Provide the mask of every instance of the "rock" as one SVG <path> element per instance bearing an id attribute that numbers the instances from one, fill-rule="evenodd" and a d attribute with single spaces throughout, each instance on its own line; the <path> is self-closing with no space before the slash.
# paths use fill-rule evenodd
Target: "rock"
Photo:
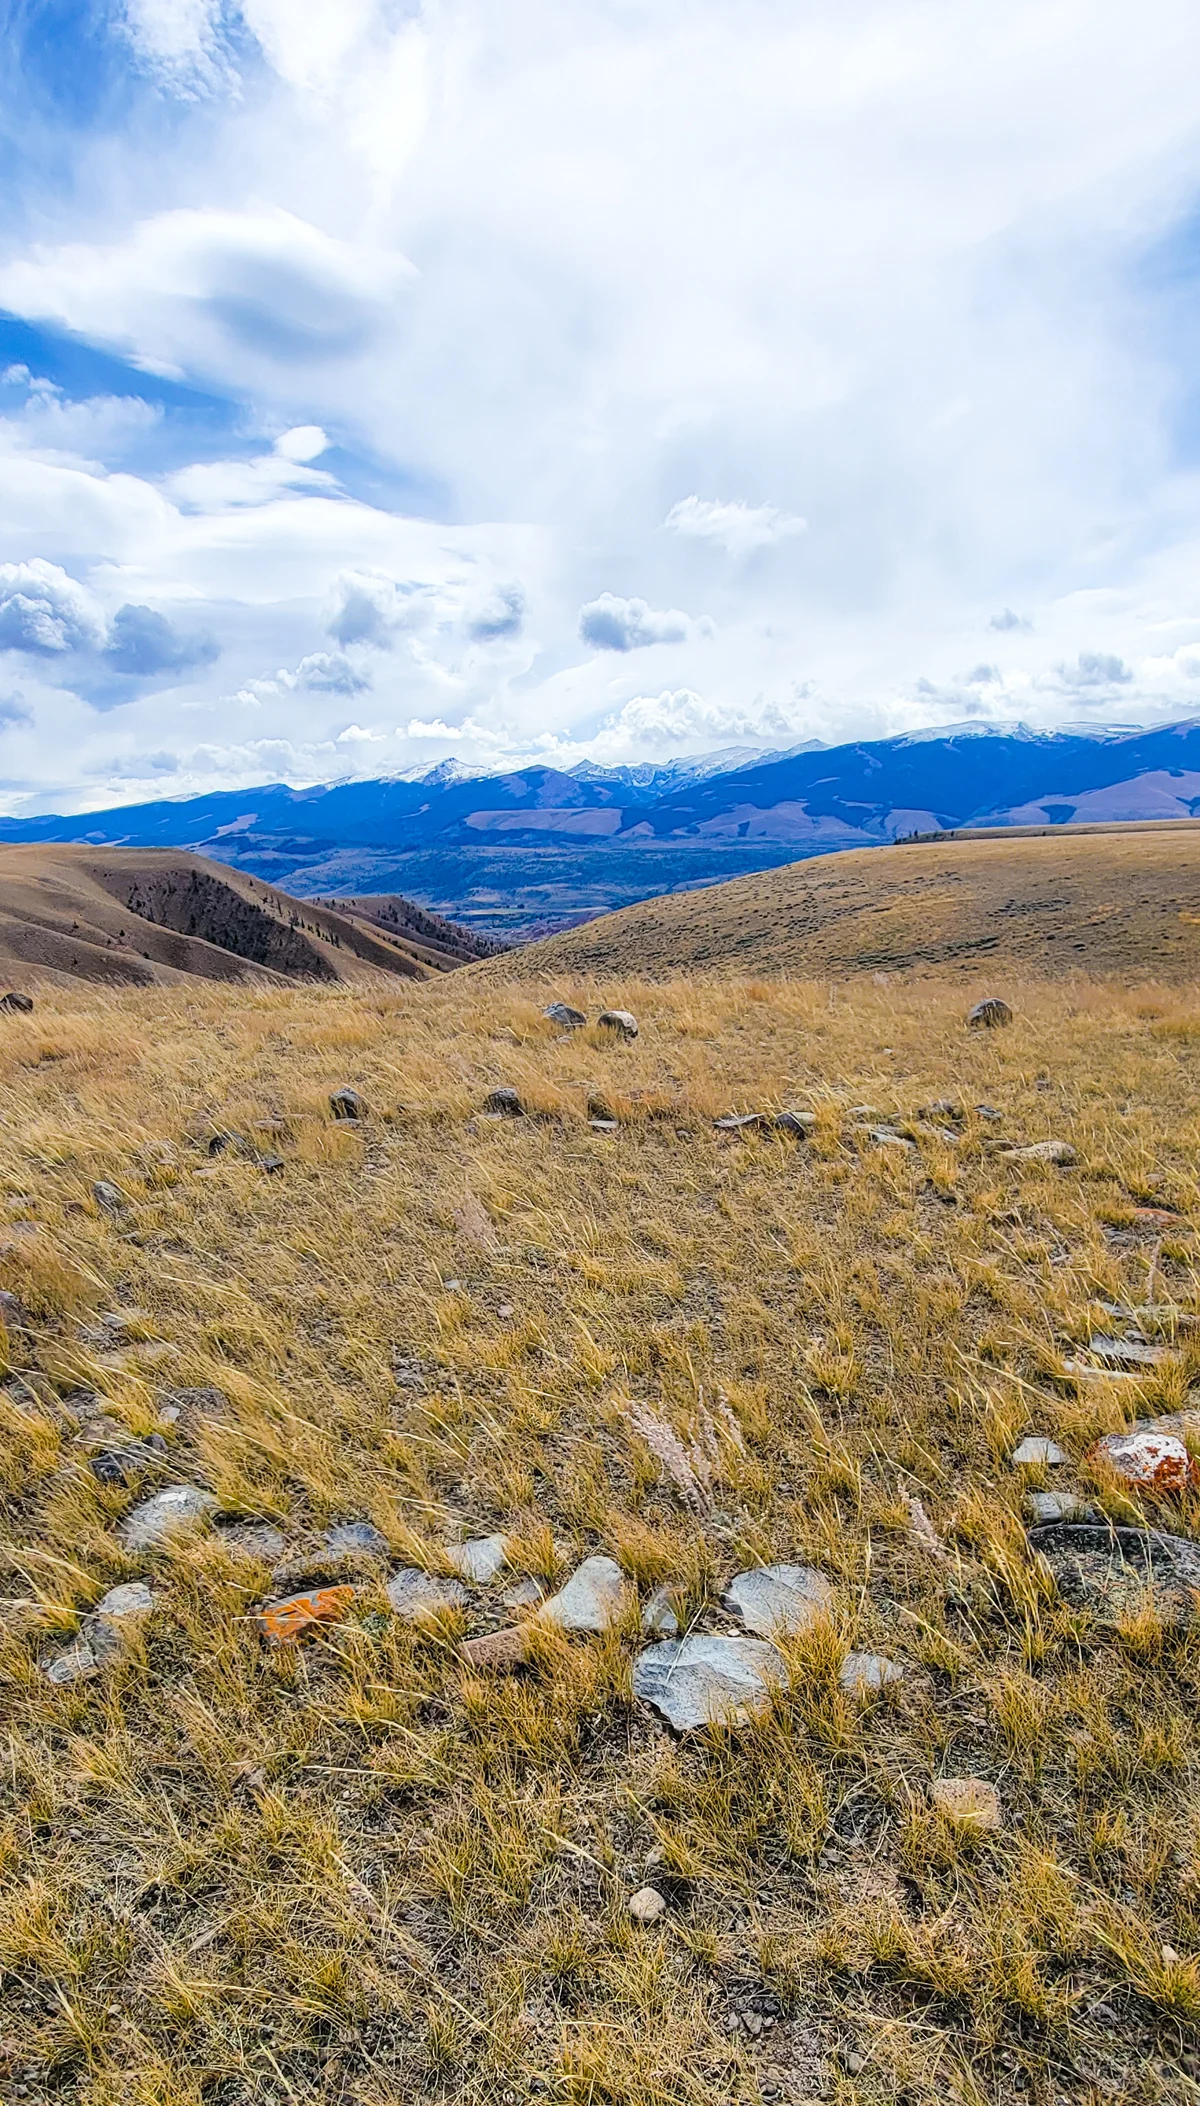
<path id="1" fill-rule="evenodd" d="M 1162 1364 L 1174 1357 L 1167 1348 L 1139 1341 L 1100 1336 L 1089 1340 L 1088 1349 L 1099 1361 L 1128 1366 L 1153 1366 Z"/>
<path id="2" fill-rule="evenodd" d="M 359 1520 L 334 1525 L 324 1533 L 321 1539 L 323 1546 L 332 1553 L 361 1552 L 387 1558 L 391 1556 L 391 1546 L 380 1530 L 368 1521 Z"/>
<path id="3" fill-rule="evenodd" d="M 207 1144 L 207 1153 L 211 1158 L 226 1152 L 244 1153 L 249 1151 L 250 1145 L 244 1135 L 233 1129 L 217 1129 L 211 1135 Z"/>
<path id="4" fill-rule="evenodd" d="M 329 1101 L 332 1114 L 335 1119 L 358 1121 L 366 1118 L 367 1108 L 365 1101 L 359 1093 L 350 1087 L 343 1087 L 330 1095 Z"/>
<path id="5" fill-rule="evenodd" d="M 645 1886 L 632 1895 L 628 1903 L 628 1913 L 633 1921 L 644 1926 L 652 1925 L 666 1912 L 667 1904 L 665 1897 L 653 1886 Z"/>
<path id="6" fill-rule="evenodd" d="M 880 1690 L 903 1679 L 904 1671 L 902 1667 L 886 1657 L 870 1653 L 850 1652 L 846 1657 L 839 1674 L 839 1686 L 849 1694 L 863 1696 Z"/>
<path id="7" fill-rule="evenodd" d="M 1006 1147 L 1002 1152 L 1008 1160 L 1035 1162 L 1045 1162 L 1062 1168 L 1074 1164 L 1078 1161 L 1077 1153 L 1071 1144 L 1057 1139 L 1048 1139 L 1033 1144 Z"/>
<path id="8" fill-rule="evenodd" d="M 982 1103 L 973 1107 L 978 1117 L 990 1122 L 997 1122 L 1003 1119 L 1003 1113 L 989 1104 Z"/>
<path id="9" fill-rule="evenodd" d="M 1029 1546 L 1049 1561 L 1061 1596 L 1073 1605 L 1086 1608 L 1103 1625 L 1111 1627 L 1145 1607 L 1147 1589 L 1164 1622 L 1181 1629 L 1194 1627 L 1200 1579 L 1200 1543 L 1159 1530 L 1120 1526 L 1089 1510 L 1090 1518 L 1052 1521 L 1030 1528 Z"/>
<path id="10" fill-rule="evenodd" d="M 602 1012 L 597 1019 L 599 1027 L 609 1030 L 620 1036 L 631 1040 L 637 1038 L 639 1030 L 637 1019 L 628 1011 L 619 1009 L 609 1009 Z"/>
<path id="11" fill-rule="evenodd" d="M 569 1631 L 602 1632 L 621 1620 L 632 1601 L 632 1589 L 614 1559 L 604 1556 L 594 1556 L 584 1561 L 561 1589 L 544 1604 L 540 1615 Z"/>
<path id="12" fill-rule="evenodd" d="M 963 1107 L 955 1100 L 943 1098 L 933 1101 L 925 1110 L 925 1115 L 931 1119 L 947 1119 L 961 1121 L 964 1116 Z"/>
<path id="13" fill-rule="evenodd" d="M 1024 1438 L 1013 1452 L 1010 1459 L 1013 1466 L 1034 1465 L 1060 1466 L 1066 1463 L 1069 1459 L 1065 1451 L 1054 1441 L 1044 1436 L 1029 1436 Z"/>
<path id="14" fill-rule="evenodd" d="M 256 1619 L 264 1636 L 275 1645 L 296 1642 L 306 1632 L 322 1625 L 340 1621 L 346 1614 L 355 1597 L 356 1589 L 348 1583 L 316 1588 L 262 1606 Z"/>
<path id="15" fill-rule="evenodd" d="M 910 1152 L 915 1152 L 916 1143 L 886 1127 L 874 1127 L 869 1130 L 869 1138 L 878 1145 L 895 1147 Z"/>
<path id="16" fill-rule="evenodd" d="M 587 1018 L 585 1013 L 565 1003 L 556 1001 L 544 1009 L 543 1014 L 546 1019 L 568 1030 L 576 1030 L 586 1025 Z"/>
<path id="17" fill-rule="evenodd" d="M 644 1604 L 641 1617 L 641 1628 L 644 1635 L 665 1638 L 678 1637 L 680 1628 L 678 1619 L 671 1602 L 671 1589 L 664 1582 L 654 1589 Z"/>
<path id="18" fill-rule="evenodd" d="M 1129 1485 L 1154 1496 L 1173 1495 L 1200 1486 L 1200 1468 L 1190 1455 L 1185 1443 L 1177 1435 L 1148 1431 L 1106 1435 L 1095 1444 L 1089 1460 L 1107 1462 Z"/>
<path id="19" fill-rule="evenodd" d="M 773 1123 L 771 1115 L 763 1112 L 753 1112 L 745 1114 L 729 1114 L 716 1118 L 713 1122 L 715 1130 L 728 1133 L 766 1132 L 771 1130 Z"/>
<path id="20" fill-rule="evenodd" d="M 976 1777 L 954 1778 L 947 1777 L 934 1780 L 930 1787 L 931 1803 L 954 1824 L 965 1829 L 981 1833 L 1000 1829 L 1004 1823 L 998 1793 L 990 1782 Z"/>
<path id="21" fill-rule="evenodd" d="M 486 1584 L 492 1581 L 505 1563 L 507 1538 L 502 1534 L 498 1533 L 445 1547 L 445 1556 L 455 1571 L 474 1584 Z"/>
<path id="22" fill-rule="evenodd" d="M 458 1580 L 437 1577 L 417 1568 L 402 1568 L 391 1577 L 385 1590 L 396 1614 L 405 1622 L 465 1606 L 468 1600 L 467 1591 Z"/>
<path id="23" fill-rule="evenodd" d="M 65 1685 L 76 1681 L 92 1679 L 99 1673 L 99 1665 L 90 1646 L 81 1637 L 44 1666 L 44 1672 L 48 1680 L 54 1684 Z"/>
<path id="24" fill-rule="evenodd" d="M 0 1010 L 12 1013 L 21 1012 L 32 1012 L 34 1005 L 33 998 L 18 990 L 12 989 L 0 994 Z"/>
<path id="25" fill-rule="evenodd" d="M 189 1484 L 176 1484 L 165 1488 L 132 1510 L 119 1525 L 117 1532 L 122 1543 L 128 1550 L 141 1550 L 156 1546 L 178 1530 L 195 1522 L 215 1508 L 218 1502 L 209 1492 Z"/>
<path id="26" fill-rule="evenodd" d="M 1026 1513 L 1035 1525 L 1078 1519 L 1091 1519 L 1095 1510 L 1076 1493 L 1049 1491 L 1033 1491 L 1026 1494 L 1023 1504 Z"/>
<path id="27" fill-rule="evenodd" d="M 612 1120 L 591 1119 L 588 1123 L 591 1131 L 611 1137 L 619 1132 L 619 1122 Z"/>
<path id="28" fill-rule="evenodd" d="M 807 1138 L 814 1132 L 817 1124 L 816 1115 L 810 1111 L 797 1109 L 788 1109 L 777 1115 L 774 1121 L 775 1130 L 791 1134 L 799 1138 Z"/>
<path id="29" fill-rule="evenodd" d="M 285 1161 L 281 1156 L 273 1154 L 259 1155 L 256 1159 L 256 1163 L 259 1170 L 268 1175 L 277 1175 L 283 1173 L 286 1167 Z"/>
<path id="30" fill-rule="evenodd" d="M 515 1088 L 503 1086 L 490 1091 L 485 1100 L 484 1110 L 496 1115 L 511 1117 L 523 1116 L 524 1107 L 519 1094 Z"/>
<path id="31" fill-rule="evenodd" d="M 736 1575 L 725 1592 L 724 1605 L 739 1617 L 747 1629 L 767 1637 L 790 1634 L 807 1629 L 818 1616 L 829 1611 L 833 1602 L 833 1590 L 821 1572 L 803 1566 L 783 1564 L 747 1570 Z"/>
<path id="32" fill-rule="evenodd" d="M 722 1721 L 739 1723 L 766 1707 L 772 1687 L 787 1683 L 787 1669 L 780 1653 L 772 1646 L 754 1638 L 701 1634 L 678 1641 L 668 1640 L 644 1650 L 633 1665 L 633 1689 L 635 1697 L 654 1706 L 675 1730 L 684 1732 Z"/>
<path id="33" fill-rule="evenodd" d="M 119 1186 L 109 1180 L 98 1180 L 92 1184 L 92 1195 L 96 1203 L 103 1211 L 114 1214 L 124 1211 L 129 1205 L 128 1197 Z"/>
<path id="34" fill-rule="evenodd" d="M 134 1581 L 111 1588 L 84 1619 L 82 1633 L 98 1664 L 106 1664 L 120 1655 L 148 1618 L 154 1608 L 154 1596 L 146 1582 Z"/>
<path id="35" fill-rule="evenodd" d="M 163 1470 L 168 1451 L 166 1442 L 160 1434 L 153 1434 L 142 1440 L 133 1440 L 119 1446 L 103 1446 L 89 1456 L 91 1471 L 100 1483 L 128 1488 L 149 1469 Z"/>
<path id="36" fill-rule="evenodd" d="M 515 1612 L 536 1608 L 544 1598 L 544 1588 L 538 1580 L 528 1577 L 504 1592 L 500 1598 L 503 1606 Z"/>
<path id="37" fill-rule="evenodd" d="M 500 1672 L 510 1672 L 525 1662 L 529 1655 L 530 1624 L 527 1622 L 464 1642 L 460 1649 L 461 1656 L 466 1664 L 476 1669 Z"/>
<path id="38" fill-rule="evenodd" d="M 967 1022 L 969 1028 L 995 1028 L 1008 1025 L 1012 1022 L 1013 1013 L 1009 1005 L 999 997 L 990 997 L 978 1002 L 968 1015 Z"/>

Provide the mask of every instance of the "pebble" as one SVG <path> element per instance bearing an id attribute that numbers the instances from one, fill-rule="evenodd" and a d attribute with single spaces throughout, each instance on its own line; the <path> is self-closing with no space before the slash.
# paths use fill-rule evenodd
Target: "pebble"
<path id="1" fill-rule="evenodd" d="M 671 1588 L 664 1582 L 654 1589 L 644 1604 L 641 1617 L 641 1629 L 645 1635 L 666 1638 L 678 1637 L 680 1628 L 678 1618 L 671 1602 Z"/>
<path id="2" fill-rule="evenodd" d="M 1032 1491 L 1025 1496 L 1024 1509 L 1034 1525 L 1079 1519 L 1094 1518 L 1094 1509 L 1078 1495 L 1067 1492 L 1045 1491 Z"/>
<path id="3" fill-rule="evenodd" d="M 403 1568 L 392 1576 L 386 1587 L 388 1599 L 401 1620 L 410 1621 L 467 1605 L 468 1597 L 465 1587 L 457 1580 L 438 1577 L 416 1568 Z"/>
<path id="4" fill-rule="evenodd" d="M 1065 1451 L 1054 1441 L 1044 1436 L 1026 1436 L 1014 1450 L 1010 1458 L 1012 1466 L 1036 1465 L 1061 1466 L 1069 1460 Z"/>
<path id="5" fill-rule="evenodd" d="M 607 1009 L 598 1016 L 598 1025 L 628 1039 L 634 1039 L 638 1036 L 639 1028 L 637 1020 L 630 1012 L 620 1009 Z"/>
<path id="6" fill-rule="evenodd" d="M 667 1902 L 661 1892 L 648 1884 L 632 1895 L 628 1903 L 628 1912 L 633 1921 L 641 1925 L 648 1926 L 658 1921 L 667 1910 Z"/>
<path id="7" fill-rule="evenodd" d="M 869 1138 L 878 1145 L 896 1147 L 909 1152 L 915 1152 L 916 1144 L 909 1139 L 884 1127 L 874 1127 L 869 1130 Z"/>
<path id="8" fill-rule="evenodd" d="M 524 1108 L 519 1093 L 515 1088 L 503 1086 L 490 1091 L 485 1100 L 485 1110 L 494 1114 L 511 1117 L 523 1116 Z"/>
<path id="9" fill-rule="evenodd" d="M 814 1569 L 798 1565 L 782 1564 L 742 1571 L 730 1583 L 724 1595 L 724 1606 L 739 1616 L 746 1628 L 767 1637 L 802 1631 L 833 1605 L 833 1591 L 825 1577 Z"/>
<path id="10" fill-rule="evenodd" d="M 365 1101 L 359 1093 L 350 1087 L 344 1087 L 330 1094 L 329 1103 L 334 1119 L 358 1121 L 366 1117 L 367 1107 Z"/>
<path id="11" fill-rule="evenodd" d="M 122 1543 L 128 1550 L 139 1550 L 155 1546 L 179 1529 L 193 1523 L 216 1508 L 217 1501 L 209 1492 L 190 1484 L 176 1484 L 165 1488 L 132 1510 L 119 1525 L 117 1532 Z"/>
<path id="12" fill-rule="evenodd" d="M 974 1107 L 976 1115 L 990 1122 L 1002 1121 L 1003 1113 L 992 1105 L 982 1102 Z"/>
<path id="13" fill-rule="evenodd" d="M 929 1789 L 932 1805 L 956 1825 L 978 1832 L 997 1831 L 1004 1824 L 998 1792 L 990 1782 L 976 1777 L 955 1778 L 944 1777 L 934 1780 Z"/>
<path id="14" fill-rule="evenodd" d="M 133 1440 L 119 1447 L 105 1446 L 90 1455 L 89 1462 L 92 1472 L 99 1482 L 127 1488 L 148 1469 L 161 1469 L 167 1453 L 167 1445 L 161 1434 L 152 1434 L 141 1440 Z"/>
<path id="15" fill-rule="evenodd" d="M 591 1130 L 597 1133 L 609 1136 L 617 1134 L 619 1130 L 619 1124 L 616 1120 L 606 1119 L 590 1119 L 588 1123 Z"/>
<path id="16" fill-rule="evenodd" d="M 546 1019 L 568 1030 L 576 1030 L 586 1025 L 587 1020 L 586 1014 L 568 1004 L 556 1001 L 545 1008 L 542 1014 Z"/>
<path id="17" fill-rule="evenodd" d="M 594 1556 L 584 1561 L 561 1589 L 546 1602 L 540 1614 L 566 1630 L 599 1633 L 620 1621 L 632 1601 L 632 1590 L 616 1562 L 607 1556 Z"/>
<path id="18" fill-rule="evenodd" d="M 849 1694 L 862 1696 L 903 1680 L 904 1670 L 899 1664 L 883 1656 L 870 1653 L 850 1652 L 846 1657 L 839 1674 L 839 1686 Z"/>
<path id="19" fill-rule="evenodd" d="M 1200 1468 L 1190 1455 L 1183 1440 L 1173 1434 L 1141 1431 L 1124 1434 L 1110 1434 L 1099 1439 L 1091 1453 L 1091 1459 L 1109 1463 L 1125 1481 L 1139 1490 L 1158 1496 L 1176 1494 L 1200 1486 Z"/>
<path id="20" fill-rule="evenodd" d="M 968 1028 L 994 1028 L 1008 1025 L 1012 1022 L 1013 1013 L 1009 1005 L 999 997 L 988 997 L 976 1004 L 967 1017 Z"/>
<path id="21" fill-rule="evenodd" d="M 471 1539 L 461 1544 L 446 1546 L 445 1555 L 454 1570 L 467 1580 L 476 1584 L 486 1584 L 493 1580 L 506 1561 L 506 1537 L 502 1534 L 493 1534 L 482 1538 Z"/>
<path id="22" fill-rule="evenodd" d="M 740 1722 L 765 1708 L 772 1688 L 787 1681 L 787 1668 L 776 1648 L 758 1639 L 738 1636 L 700 1634 L 677 1641 L 668 1639 L 645 1650 L 633 1664 L 633 1695 L 656 1708 L 674 1729 L 682 1733 L 721 1721 Z"/>
<path id="23" fill-rule="evenodd" d="M 119 1186 L 108 1180 L 98 1180 L 92 1184 L 92 1195 L 96 1203 L 103 1211 L 114 1214 L 124 1211 L 129 1205 L 128 1197 Z"/>

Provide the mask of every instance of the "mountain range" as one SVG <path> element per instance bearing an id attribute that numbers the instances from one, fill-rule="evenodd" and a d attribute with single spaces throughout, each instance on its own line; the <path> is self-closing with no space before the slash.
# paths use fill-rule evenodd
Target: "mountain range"
<path id="1" fill-rule="evenodd" d="M 626 767 L 527 765 L 499 775 L 476 775 L 450 760 L 419 777 L 353 781 L 299 790 L 276 784 L 87 813 L 0 819 L 0 841 L 190 848 L 303 898 L 395 893 L 496 936 L 526 938 L 659 893 L 693 888 L 813 855 L 960 828 L 1193 817 L 1200 809 L 1200 719 L 1160 727 L 1034 731 L 1023 725 L 962 725 L 831 747 L 811 741 L 781 753 L 734 748 L 696 758 Z"/>

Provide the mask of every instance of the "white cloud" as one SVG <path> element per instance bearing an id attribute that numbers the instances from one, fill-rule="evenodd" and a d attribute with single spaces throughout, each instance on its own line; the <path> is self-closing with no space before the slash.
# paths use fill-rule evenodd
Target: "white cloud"
<path id="1" fill-rule="evenodd" d="M 666 527 L 680 536 L 712 541 L 735 558 L 807 531 L 807 520 L 767 504 L 752 506 L 741 501 L 725 502 L 703 499 L 692 495 L 673 504 L 665 522 Z"/>
<path id="2" fill-rule="evenodd" d="M 690 629 L 689 617 L 677 610 L 653 611 L 642 598 L 623 599 L 606 592 L 580 608 L 579 633 L 583 641 L 599 649 L 624 652 L 662 643 L 678 643 L 686 640 Z"/>
<path id="3" fill-rule="evenodd" d="M 13 650 L 49 656 L 99 648 L 104 641 L 104 615 L 95 597 L 58 566 L 37 557 L 26 563 L 0 563 L 0 650 Z"/>

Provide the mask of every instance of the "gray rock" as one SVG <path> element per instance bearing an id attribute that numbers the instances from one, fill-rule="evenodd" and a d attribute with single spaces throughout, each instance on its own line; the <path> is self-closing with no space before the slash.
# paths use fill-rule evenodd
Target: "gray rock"
<path id="1" fill-rule="evenodd" d="M 539 1581 L 530 1576 L 505 1591 L 501 1597 L 502 1605 L 510 1610 L 519 1612 L 536 1608 L 544 1598 L 544 1589 Z"/>
<path id="2" fill-rule="evenodd" d="M 713 1123 L 715 1131 L 734 1133 L 765 1132 L 771 1130 L 773 1123 L 771 1115 L 763 1112 L 754 1112 L 745 1114 L 729 1114 L 716 1118 Z"/>
<path id="3" fill-rule="evenodd" d="M 1100 1361 L 1117 1365 L 1140 1366 L 1153 1366 L 1161 1364 L 1173 1357 L 1169 1349 L 1144 1342 L 1101 1336 L 1089 1340 L 1088 1350 Z"/>
<path id="4" fill-rule="evenodd" d="M 446 1557 L 455 1570 L 471 1583 L 486 1584 L 492 1581 L 505 1563 L 507 1538 L 502 1534 L 497 1533 L 482 1538 L 470 1539 L 460 1544 L 446 1546 Z"/>
<path id="5" fill-rule="evenodd" d="M 594 1556 L 584 1561 L 561 1589 L 544 1604 L 541 1615 L 569 1631 L 602 1632 L 621 1620 L 632 1599 L 632 1589 L 613 1558 Z"/>
<path id="6" fill-rule="evenodd" d="M 590 1129 L 594 1132 L 609 1136 L 616 1135 L 619 1131 L 619 1122 L 612 1120 L 592 1119 L 588 1122 Z"/>
<path id="7" fill-rule="evenodd" d="M 633 1667 L 633 1691 L 637 1698 L 652 1705 L 676 1731 L 684 1732 L 721 1721 L 740 1722 L 765 1708 L 772 1688 L 787 1683 L 787 1668 L 776 1648 L 755 1638 L 703 1634 L 656 1644 L 640 1654 Z"/>
<path id="8" fill-rule="evenodd" d="M 92 1195 L 96 1203 L 103 1211 L 114 1214 L 124 1211 L 129 1205 L 128 1197 L 119 1186 L 109 1180 L 98 1180 L 92 1184 Z"/>
<path id="9" fill-rule="evenodd" d="M 1050 1491 L 1033 1491 L 1026 1494 L 1023 1504 L 1026 1514 L 1035 1525 L 1056 1522 L 1094 1518 L 1094 1509 L 1075 1493 Z"/>
<path id="10" fill-rule="evenodd" d="M 816 1115 L 810 1111 L 798 1109 L 787 1109 L 777 1115 L 774 1120 L 775 1131 L 788 1133 L 800 1138 L 806 1138 L 814 1132 L 817 1124 Z"/>
<path id="11" fill-rule="evenodd" d="M 733 1578 L 724 1596 L 725 1607 L 739 1616 L 746 1628 L 767 1637 L 789 1634 L 803 1630 L 833 1605 L 833 1589 L 821 1573 L 805 1566 L 782 1564 L 742 1571 Z"/>
<path id="12" fill-rule="evenodd" d="M 384 1557 L 391 1556 L 391 1546 L 381 1531 L 368 1521 L 361 1520 L 336 1524 L 326 1531 L 321 1539 L 324 1547 L 333 1553 L 362 1552 Z"/>
<path id="13" fill-rule="evenodd" d="M 227 1152 L 244 1153 L 249 1151 L 251 1145 L 243 1134 L 234 1129 L 216 1129 L 211 1135 L 207 1144 L 207 1153 L 211 1158 Z"/>
<path id="14" fill-rule="evenodd" d="M 357 1121 L 366 1117 L 367 1109 L 365 1101 L 359 1093 L 350 1087 L 343 1087 L 330 1095 L 329 1102 L 334 1119 Z"/>
<path id="15" fill-rule="evenodd" d="M 848 1693 L 862 1696 L 882 1689 L 903 1679 L 904 1671 L 899 1664 L 885 1657 L 871 1653 L 849 1652 L 839 1673 L 839 1686 Z"/>
<path id="16" fill-rule="evenodd" d="M 103 1484 L 129 1487 L 148 1470 L 163 1472 L 168 1451 L 166 1442 L 160 1434 L 152 1434 L 141 1440 L 135 1439 L 121 1445 L 103 1447 L 90 1454 L 89 1463 L 93 1474 Z"/>
<path id="17" fill-rule="evenodd" d="M 880 1146 L 889 1146 L 915 1153 L 916 1144 L 909 1139 L 885 1127 L 874 1127 L 869 1130 L 869 1138 Z"/>
<path id="18" fill-rule="evenodd" d="M 598 1025 L 628 1039 L 635 1039 L 638 1035 L 639 1028 L 637 1020 L 629 1011 L 618 1009 L 610 1009 L 602 1012 L 598 1019 Z"/>
<path id="19" fill-rule="evenodd" d="M 968 1015 L 967 1022 L 969 1028 L 995 1028 L 1008 1025 L 1012 1020 L 1013 1013 L 1009 1005 L 999 997 L 990 997 L 977 1003 Z"/>
<path id="20" fill-rule="evenodd" d="M 34 1005 L 33 998 L 19 990 L 11 989 L 0 995 L 0 1010 L 12 1013 L 21 1012 L 32 1012 Z"/>
<path id="21" fill-rule="evenodd" d="M 655 1588 L 644 1603 L 641 1618 L 641 1629 L 645 1635 L 666 1638 L 678 1637 L 680 1629 L 678 1618 L 671 1602 L 671 1591 L 667 1583 L 663 1583 Z"/>
<path id="22" fill-rule="evenodd" d="M 190 1484 L 176 1484 L 165 1488 L 132 1510 L 119 1525 L 117 1534 L 128 1550 L 139 1550 L 154 1547 L 178 1530 L 191 1524 L 216 1508 L 217 1501 L 209 1492 Z"/>
<path id="23" fill-rule="evenodd" d="M 1077 1152 L 1070 1143 L 1057 1139 L 1047 1139 L 1037 1143 L 1007 1148 L 1003 1151 L 1007 1159 L 1032 1162 L 1045 1162 L 1058 1167 L 1066 1167 L 1077 1162 Z"/>
<path id="24" fill-rule="evenodd" d="M 216 1386 L 196 1386 L 163 1391 L 160 1418 L 172 1424 L 182 1418 L 190 1427 L 200 1420 L 221 1418 L 229 1407 L 228 1398 Z M 174 1418 L 168 1421 L 168 1412 L 173 1410 Z"/>
<path id="25" fill-rule="evenodd" d="M 393 1609 L 402 1620 L 409 1621 L 467 1605 L 467 1591 L 458 1580 L 436 1577 L 416 1568 L 403 1568 L 394 1574 L 387 1584 L 386 1591 Z"/>
<path id="26" fill-rule="evenodd" d="M 1003 1113 L 996 1108 L 986 1103 L 981 1103 L 974 1107 L 976 1115 L 990 1122 L 997 1122 L 1003 1119 Z"/>
<path id="27" fill-rule="evenodd" d="M 1012 1453 L 1011 1462 L 1014 1467 L 1025 1465 L 1038 1465 L 1059 1466 L 1065 1464 L 1069 1459 L 1065 1451 L 1054 1441 L 1044 1436 L 1025 1437 Z"/>
<path id="28" fill-rule="evenodd" d="M 44 1666 L 44 1673 L 50 1682 L 61 1685 L 94 1678 L 99 1672 L 99 1665 L 91 1648 L 85 1640 L 80 1638 Z"/>
<path id="29" fill-rule="evenodd" d="M 103 1665 L 118 1657 L 126 1648 L 130 1640 L 149 1617 L 154 1607 L 154 1596 L 146 1582 L 134 1581 L 110 1589 L 83 1620 L 82 1635 L 98 1664 Z"/>
<path id="30" fill-rule="evenodd" d="M 485 1100 L 485 1111 L 502 1116 L 518 1117 L 523 1115 L 524 1109 L 519 1093 L 514 1087 L 502 1086 L 490 1091 Z"/>
<path id="31" fill-rule="evenodd" d="M 256 1163 L 259 1170 L 267 1175 L 275 1175 L 282 1174 L 286 1168 L 285 1160 L 277 1154 L 266 1154 L 256 1156 Z"/>
<path id="32" fill-rule="evenodd" d="M 568 1030 L 576 1030 L 586 1025 L 587 1018 L 585 1013 L 565 1003 L 556 1001 L 545 1008 L 543 1014 L 546 1019 Z"/>
<path id="33" fill-rule="evenodd" d="M 962 1105 L 955 1100 L 943 1098 L 933 1101 L 926 1109 L 925 1115 L 933 1120 L 942 1119 L 961 1120 L 964 1115 Z"/>

